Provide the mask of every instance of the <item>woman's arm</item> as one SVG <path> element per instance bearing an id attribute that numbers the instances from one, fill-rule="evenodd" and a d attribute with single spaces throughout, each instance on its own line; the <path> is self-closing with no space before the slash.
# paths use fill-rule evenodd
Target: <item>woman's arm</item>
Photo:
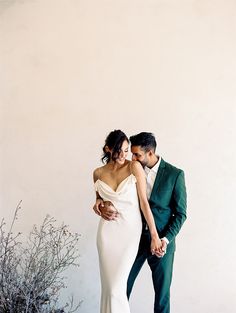
<path id="1" fill-rule="evenodd" d="M 100 196 L 98 192 L 96 190 L 96 201 L 93 207 L 93 211 L 94 210 L 96 214 L 101 215 L 100 205 L 104 207 L 103 200 Z M 94 183 L 98 180 L 99 176 L 98 174 L 99 170 L 99 168 L 98 168 L 94 170 L 93 175 L 93 179 Z"/>
<path id="2" fill-rule="evenodd" d="M 149 228 L 150 233 L 152 238 L 151 251 L 152 253 L 156 253 L 159 252 L 162 244 L 156 229 L 155 222 L 148 201 L 146 193 L 146 179 L 144 171 L 141 165 L 138 161 L 132 161 L 131 168 L 132 168 L 132 172 L 136 178 L 137 184 L 137 189 L 140 205 L 140 207 L 142 211 Z"/>

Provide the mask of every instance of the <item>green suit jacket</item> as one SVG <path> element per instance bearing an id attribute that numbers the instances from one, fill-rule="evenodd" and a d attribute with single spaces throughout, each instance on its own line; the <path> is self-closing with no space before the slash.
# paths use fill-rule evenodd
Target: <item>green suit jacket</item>
<path id="1" fill-rule="evenodd" d="M 155 221 L 155 222 L 160 238 L 166 237 L 169 241 L 168 247 L 168 251 L 175 251 L 175 238 L 181 228 L 183 224 L 186 219 L 186 214 L 187 200 L 185 183 L 184 174 L 183 170 L 177 168 L 170 164 L 166 162 L 162 159 L 160 164 L 150 197 L 149 202 Z"/>

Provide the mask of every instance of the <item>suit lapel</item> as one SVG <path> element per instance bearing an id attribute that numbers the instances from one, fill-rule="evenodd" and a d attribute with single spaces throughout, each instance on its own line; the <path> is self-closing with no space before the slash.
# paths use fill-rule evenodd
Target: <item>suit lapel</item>
<path id="1" fill-rule="evenodd" d="M 155 194 L 158 189 L 159 186 L 163 175 L 164 173 L 165 168 L 166 164 L 165 166 L 165 162 L 162 158 L 160 163 L 158 171 L 156 177 L 152 190 L 150 197 L 150 201 L 152 198 L 153 194 Z"/>

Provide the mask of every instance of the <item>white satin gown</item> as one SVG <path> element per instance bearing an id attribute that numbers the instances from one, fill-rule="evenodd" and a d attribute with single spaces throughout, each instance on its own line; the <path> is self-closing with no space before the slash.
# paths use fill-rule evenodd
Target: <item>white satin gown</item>
<path id="1" fill-rule="evenodd" d="M 98 250 L 102 292 L 101 297 L 100 313 L 130 313 L 130 309 L 126 293 L 128 276 L 136 256 L 140 239 L 142 226 L 140 210 L 136 186 L 136 179 L 132 173 L 120 183 L 116 191 L 100 179 L 95 182 L 95 189 L 104 201 L 111 201 L 120 214 L 115 221 L 107 221 L 102 218 L 100 220 L 97 233 L 97 246 Z"/>

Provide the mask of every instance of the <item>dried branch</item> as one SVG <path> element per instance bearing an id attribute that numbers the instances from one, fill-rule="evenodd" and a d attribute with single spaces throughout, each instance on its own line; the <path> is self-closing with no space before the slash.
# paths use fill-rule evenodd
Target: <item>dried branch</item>
<path id="1" fill-rule="evenodd" d="M 17 206 L 8 232 L 5 231 L 6 224 L 3 218 L 0 225 L 0 266 L 1 270 L 0 277 L 0 313 L 14 313 L 18 312 L 27 313 L 61 313 L 65 312 L 70 313 L 75 312 L 79 309 L 81 302 L 74 306 L 73 296 L 63 307 L 59 303 L 59 295 L 61 290 L 66 287 L 65 282 L 65 277 L 61 274 L 72 265 L 79 266 L 78 260 L 79 256 L 78 249 L 79 234 L 70 232 L 67 225 L 62 224 L 58 227 L 54 218 L 47 215 L 40 227 L 34 225 L 28 237 L 27 243 L 23 247 L 19 239 L 20 233 L 13 235 L 13 229 L 20 209 L 21 201 Z"/>

